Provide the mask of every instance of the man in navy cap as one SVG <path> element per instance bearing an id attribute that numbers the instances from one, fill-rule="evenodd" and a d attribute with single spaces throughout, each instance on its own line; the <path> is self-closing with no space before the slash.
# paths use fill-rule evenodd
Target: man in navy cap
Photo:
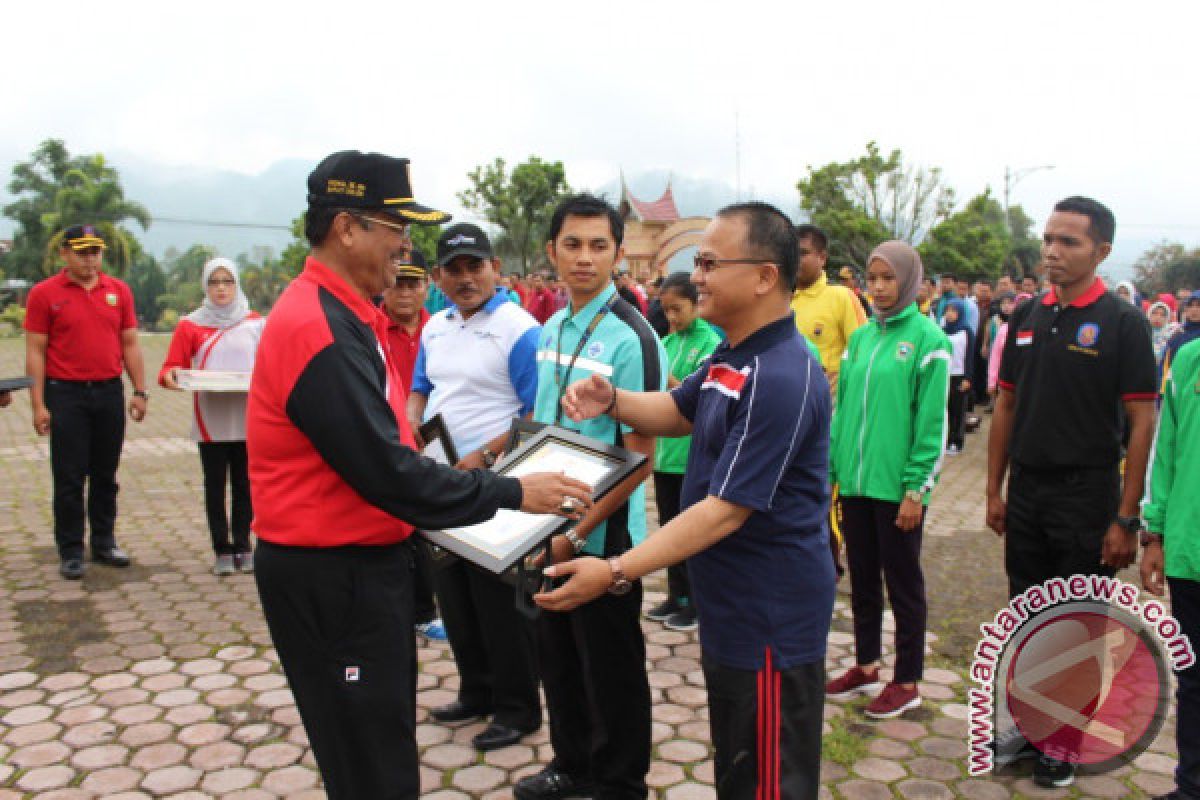
<path id="1" fill-rule="evenodd" d="M 62 577 L 78 581 L 84 574 L 85 482 L 87 486 L 86 518 L 90 524 L 92 561 L 116 567 L 128 567 L 131 559 L 115 540 L 118 486 L 116 476 L 125 430 L 122 368 L 127 371 L 134 388 L 128 414 L 139 423 L 147 412 L 147 398 L 143 357 L 139 346 L 133 294 L 124 282 L 101 271 L 105 242 L 93 225 L 75 225 L 63 232 L 59 254 L 66 266 L 60 273 L 36 285 L 28 296 L 25 324 L 27 374 L 32 378 L 31 395 L 34 428 L 39 436 L 49 435 L 54 492 L 54 529 Z"/>
<path id="2" fill-rule="evenodd" d="M 329 156 L 310 174 L 305 233 L 313 249 L 300 276 L 288 286 L 273 309 L 262 336 L 247 410 L 247 441 L 256 533 L 255 574 L 266 621 L 331 799 L 416 798 L 419 790 L 415 729 L 416 650 L 414 636 L 412 531 L 416 527 L 439 529 L 487 521 L 501 508 L 558 514 L 570 496 L 590 506 L 589 486 L 561 475 L 499 476 L 484 469 L 456 470 L 417 455 L 405 414 L 403 385 L 394 358 L 387 356 L 387 319 L 371 300 L 395 281 L 396 267 L 411 249 L 408 224 L 444 222 L 448 215 L 415 203 L 408 178 L 408 160 L 346 150 Z"/>

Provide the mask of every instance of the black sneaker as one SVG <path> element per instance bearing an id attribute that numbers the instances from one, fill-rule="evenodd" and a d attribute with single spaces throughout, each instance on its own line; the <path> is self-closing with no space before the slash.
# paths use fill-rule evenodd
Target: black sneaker
<path id="1" fill-rule="evenodd" d="M 667 598 L 663 602 L 644 613 L 646 618 L 655 621 L 665 621 L 672 615 L 680 611 L 683 607 L 675 600 L 671 598 Z"/>
<path id="2" fill-rule="evenodd" d="M 691 606 L 686 606 L 670 616 L 665 620 L 664 624 L 666 628 L 677 631 L 686 632 L 696 630 L 698 626 L 696 609 Z"/>
<path id="3" fill-rule="evenodd" d="M 1060 761 L 1045 755 L 1040 755 L 1033 769 L 1033 779 L 1036 785 L 1043 788 L 1063 788 L 1071 785 L 1074 781 L 1075 765 L 1069 762 Z"/>
<path id="4" fill-rule="evenodd" d="M 990 747 L 993 752 L 993 763 L 998 768 L 1005 767 L 1017 762 L 1037 757 L 1041 753 L 1024 736 L 1017 727 L 1013 726 L 1007 731 L 999 735 L 991 742 Z"/>
<path id="5" fill-rule="evenodd" d="M 594 789 L 590 782 L 576 779 L 551 764 L 538 773 L 520 779 L 514 788 L 514 797 L 518 800 L 564 800 L 568 798 L 590 797 Z"/>
<path id="6" fill-rule="evenodd" d="M 60 565 L 60 573 L 63 578 L 69 580 L 80 580 L 83 576 L 85 568 L 82 558 L 69 558 L 63 560 Z"/>

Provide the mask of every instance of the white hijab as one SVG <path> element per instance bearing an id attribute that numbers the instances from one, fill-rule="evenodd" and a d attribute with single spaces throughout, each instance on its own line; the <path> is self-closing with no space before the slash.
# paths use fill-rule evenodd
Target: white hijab
<path id="1" fill-rule="evenodd" d="M 201 307 L 187 315 L 186 319 L 199 326 L 222 329 L 228 328 L 241 322 L 249 313 L 248 301 L 241 288 L 238 269 L 235 263 L 228 258 L 218 257 L 206 262 L 203 268 L 201 282 L 205 292 L 204 299 Z M 226 305 L 218 305 L 212 301 L 207 292 L 208 281 L 216 269 L 226 269 L 235 281 L 235 298 Z"/>

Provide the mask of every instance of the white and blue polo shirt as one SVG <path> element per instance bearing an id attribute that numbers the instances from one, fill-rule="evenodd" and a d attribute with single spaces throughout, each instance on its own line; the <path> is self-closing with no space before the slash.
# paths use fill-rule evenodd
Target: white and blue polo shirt
<path id="1" fill-rule="evenodd" d="M 577 423 L 560 412 L 562 395 L 571 383 L 598 373 L 617 388 L 636 392 L 664 390 L 666 354 L 657 335 L 638 311 L 618 296 L 614 285 L 610 285 L 573 315 L 570 305 L 552 315 L 543 327 L 538 353 L 538 383 L 534 419 L 539 422 L 558 425 L 606 443 L 621 445 L 621 435 L 633 430 L 626 426 L 619 427 L 607 414 Z M 594 555 L 618 554 L 628 549 L 617 542 L 607 542 L 609 533 L 620 534 L 627 528 L 631 546 L 640 543 L 646 536 L 645 485 L 639 485 L 624 505 L 590 534 L 583 552 Z M 596 316 L 603 312 L 603 316 L 576 356 L 576 351 Z"/>
<path id="2" fill-rule="evenodd" d="M 524 416 L 533 409 L 538 382 L 536 357 L 540 328 L 536 320 L 525 310 L 509 301 L 507 290 L 497 288 L 495 296 L 467 320 L 454 305 L 444 309 L 429 319 L 424 328 L 414 370 L 412 390 L 428 396 L 424 420 L 441 413 L 460 458 L 477 449 L 509 428 L 514 417 Z"/>
<path id="3" fill-rule="evenodd" d="M 693 424 L 692 440 L 681 497 L 685 509 L 710 495 L 752 510 L 741 528 L 686 561 L 699 620 L 703 654 L 724 667 L 752 671 L 762 670 L 769 649 L 772 663 L 782 669 L 823 661 L 834 601 L 835 577 L 825 524 L 828 507 L 827 482 L 831 408 L 829 387 L 821 365 L 797 330 L 791 314 L 761 328 L 733 348 L 727 341 L 671 394 L 681 414 Z"/>

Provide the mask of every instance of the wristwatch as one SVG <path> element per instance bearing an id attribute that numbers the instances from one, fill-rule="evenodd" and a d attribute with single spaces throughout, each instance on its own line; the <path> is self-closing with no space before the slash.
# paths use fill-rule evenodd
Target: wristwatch
<path id="1" fill-rule="evenodd" d="M 132 392 L 132 396 L 146 400 L 148 399 L 148 393 L 143 390 L 135 390 Z"/>
<path id="2" fill-rule="evenodd" d="M 608 561 L 613 577 L 613 582 L 608 590 L 612 595 L 622 596 L 628 593 L 632 587 L 632 583 L 625 575 L 621 566 L 619 557 L 612 557 Z"/>
<path id="3" fill-rule="evenodd" d="M 1163 537 L 1162 534 L 1153 533 L 1147 530 L 1146 530 L 1141 533 L 1140 544 L 1143 548 L 1156 543 L 1161 545 L 1163 541 Z"/>
<path id="4" fill-rule="evenodd" d="M 493 453 L 489 448 L 485 447 L 481 451 L 481 457 L 484 464 L 487 468 L 491 468 L 497 462 L 497 454 Z"/>
<path id="5" fill-rule="evenodd" d="M 580 553 L 586 545 L 586 539 L 579 536 L 572 530 L 567 530 L 564 535 L 566 539 L 572 546 L 575 554 Z"/>
<path id="6" fill-rule="evenodd" d="M 1116 524 L 1125 529 L 1127 533 L 1135 534 L 1142 530 L 1142 522 L 1140 516 L 1122 516 L 1118 515 L 1115 520 Z"/>
<path id="7" fill-rule="evenodd" d="M 919 504 L 923 504 L 924 494 L 921 490 L 911 489 L 905 492 L 905 499 L 911 502 Z"/>

